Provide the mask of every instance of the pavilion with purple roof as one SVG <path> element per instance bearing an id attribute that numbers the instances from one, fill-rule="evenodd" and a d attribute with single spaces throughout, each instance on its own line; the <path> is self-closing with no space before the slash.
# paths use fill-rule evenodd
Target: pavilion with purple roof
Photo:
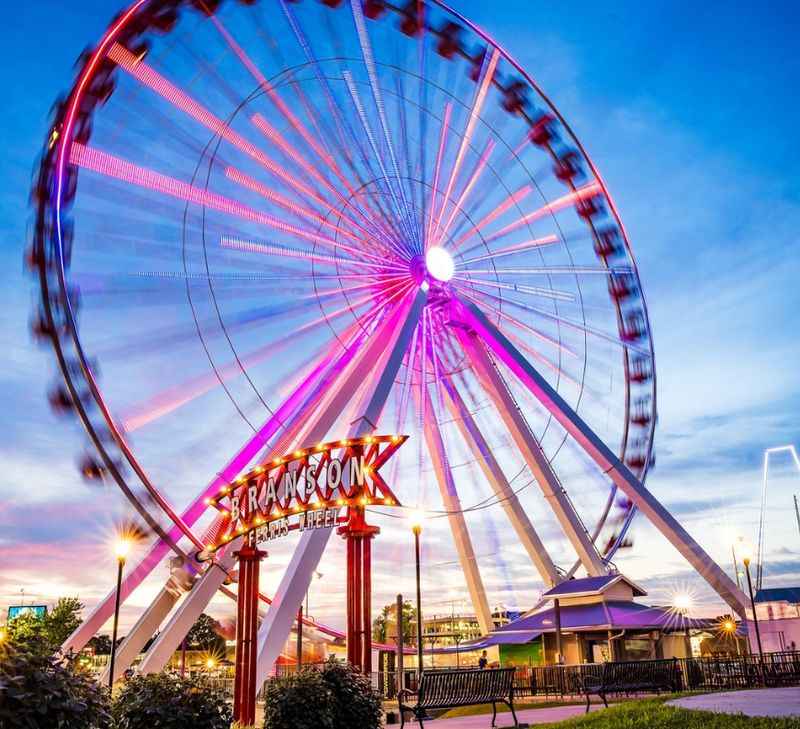
<path id="1" fill-rule="evenodd" d="M 685 657 L 691 654 L 691 635 L 714 634 L 717 620 L 697 618 L 671 608 L 648 606 L 633 599 L 647 595 L 645 590 L 620 573 L 602 576 L 568 580 L 545 592 L 537 606 L 517 619 L 472 642 L 432 650 L 435 655 L 457 654 L 467 660 L 485 650 L 501 663 L 538 664 L 600 662 L 610 660 L 642 660 L 660 658 Z M 561 661 L 558 655 L 559 641 L 561 646 Z"/>

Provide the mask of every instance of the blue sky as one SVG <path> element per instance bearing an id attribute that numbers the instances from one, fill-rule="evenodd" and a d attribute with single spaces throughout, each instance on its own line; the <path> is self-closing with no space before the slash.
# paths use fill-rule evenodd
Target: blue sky
<path id="1" fill-rule="evenodd" d="M 559 107 L 600 168 L 616 200 L 636 252 L 653 325 L 659 380 L 660 418 L 656 442 L 658 464 L 648 484 L 720 561 L 728 560 L 730 534 L 755 538 L 762 452 L 768 446 L 800 442 L 796 415 L 800 399 L 796 313 L 800 305 L 800 186 L 798 182 L 800 105 L 795 92 L 800 65 L 796 51 L 798 21 L 791 3 L 697 3 L 681 2 L 551 3 L 531 11 L 528 0 L 507 0 L 501 4 L 466 0 L 454 4 L 466 16 L 488 29 L 534 76 Z M 20 588 L 45 599 L 78 591 L 88 604 L 106 588 L 108 561 L 99 555 L 114 497 L 84 486 L 73 465 L 81 444 L 75 429 L 51 415 L 44 394 L 53 372 L 49 356 L 31 344 L 26 326 L 33 294 L 20 260 L 29 222 L 28 189 L 52 102 L 69 84 L 78 52 L 96 39 L 118 8 L 114 2 L 86 1 L 71 6 L 40 0 L 19 5 L 3 30 L 7 62 L 1 69 L 5 100 L 0 129 L 6 144 L 0 168 L 0 261 L 6 274 L 0 294 L 0 323 L 6 354 L 0 372 L 5 438 L 1 447 L 4 473 L 0 486 L 0 549 L 8 567 L 0 571 L 0 605 L 13 601 Z M 791 512 L 791 493 L 800 491 L 800 479 L 782 459 L 775 460 L 769 488 L 767 581 L 774 586 L 800 581 L 800 537 Z M 634 527 L 635 549 L 619 563 L 661 600 L 675 586 L 687 585 L 707 595 L 679 557 L 642 519 Z"/>

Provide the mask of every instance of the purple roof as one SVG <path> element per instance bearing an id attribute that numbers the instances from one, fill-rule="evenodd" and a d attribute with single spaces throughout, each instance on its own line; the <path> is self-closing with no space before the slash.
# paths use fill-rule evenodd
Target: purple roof
<path id="1" fill-rule="evenodd" d="M 566 580 L 542 594 L 544 598 L 551 598 L 593 594 L 599 594 L 612 585 L 619 581 L 624 581 L 632 587 L 634 596 L 644 596 L 646 592 L 620 574 Z"/>
<path id="2" fill-rule="evenodd" d="M 602 603 L 562 606 L 560 610 L 562 629 L 569 630 L 597 628 L 603 630 L 635 629 L 648 630 L 653 629 L 680 630 L 686 627 L 703 628 L 710 627 L 715 621 L 693 618 L 686 618 L 668 609 L 648 606 L 628 601 L 610 601 Z M 555 608 L 549 608 L 538 613 L 521 618 L 495 630 L 492 634 L 523 635 L 525 631 L 555 632 Z"/>

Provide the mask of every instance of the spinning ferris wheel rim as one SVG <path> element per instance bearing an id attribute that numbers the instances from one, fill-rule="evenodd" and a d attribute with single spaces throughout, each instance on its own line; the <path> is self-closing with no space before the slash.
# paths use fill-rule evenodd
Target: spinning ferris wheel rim
<path id="1" fill-rule="evenodd" d="M 100 411 L 105 425 L 112 435 L 115 444 L 147 491 L 157 507 L 181 533 L 199 547 L 203 546 L 190 527 L 186 526 L 156 486 L 152 484 L 116 423 L 105 400 L 90 363 L 91 359 L 84 351 L 74 313 L 67 273 L 69 267 L 65 254 L 62 211 L 67 160 L 79 106 L 97 65 L 121 31 L 150 0 L 138 0 L 110 28 L 80 74 L 79 80 L 68 98 L 68 106 L 56 144 L 57 166 L 53 235 L 55 244 L 59 302 L 54 302 L 63 308 L 65 321 L 80 369 L 79 375 L 68 361 L 57 337 L 53 338 L 59 364 L 69 393 L 94 445 L 110 474 L 146 522 L 176 553 L 187 556 L 178 546 L 172 529 L 164 529 L 148 508 L 129 487 L 125 475 L 121 473 L 113 454 L 106 446 L 94 421 L 83 404 L 76 375 L 83 379 Z M 485 32 L 444 3 L 433 0 L 434 4 L 456 18 L 499 52 L 517 71 L 545 102 L 587 162 L 608 203 L 611 214 L 621 232 L 628 260 L 638 285 L 639 274 L 626 231 L 611 196 L 590 157 L 559 111 L 529 74 L 497 43 Z M 52 331 L 58 327 L 52 310 L 51 287 L 43 264 L 39 269 L 44 313 Z M 651 331 L 645 298 L 642 292 L 641 304 L 645 322 L 652 373 L 652 410 L 655 415 L 655 361 Z M 633 516 L 633 509 L 629 509 L 617 540 L 605 556 L 610 559 L 622 540 Z M 642 471 L 642 481 L 650 464 L 655 417 L 652 417 L 647 436 L 649 443 Z M 613 502 L 616 486 L 609 495 L 605 511 L 594 535 L 595 540 L 601 530 Z M 630 413 L 630 403 L 626 402 L 626 442 Z M 45 214 L 45 202 L 40 200 L 40 216 Z M 42 166 L 42 175 L 46 174 L 47 154 Z M 625 360 L 627 376 L 628 352 L 626 348 Z M 630 397 L 630 386 L 626 390 L 626 400 Z M 141 36 L 151 29 L 143 28 Z"/>

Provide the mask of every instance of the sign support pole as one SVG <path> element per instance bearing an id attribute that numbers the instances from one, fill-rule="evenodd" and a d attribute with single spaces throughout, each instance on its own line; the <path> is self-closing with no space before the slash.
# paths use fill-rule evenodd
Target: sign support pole
<path id="1" fill-rule="evenodd" d="M 266 552 L 256 549 L 247 538 L 236 555 L 239 562 L 239 584 L 237 606 L 236 658 L 234 687 L 234 720 L 243 725 L 255 725 L 255 714 L 257 689 L 256 680 L 259 585 L 259 573 L 260 561 L 266 556 Z"/>
<path id="2" fill-rule="evenodd" d="M 363 507 L 352 507 L 348 523 L 339 529 L 339 534 L 346 540 L 347 562 L 347 660 L 362 672 L 368 675 L 372 672 L 371 596 L 371 541 L 380 529 L 366 523 Z"/>

